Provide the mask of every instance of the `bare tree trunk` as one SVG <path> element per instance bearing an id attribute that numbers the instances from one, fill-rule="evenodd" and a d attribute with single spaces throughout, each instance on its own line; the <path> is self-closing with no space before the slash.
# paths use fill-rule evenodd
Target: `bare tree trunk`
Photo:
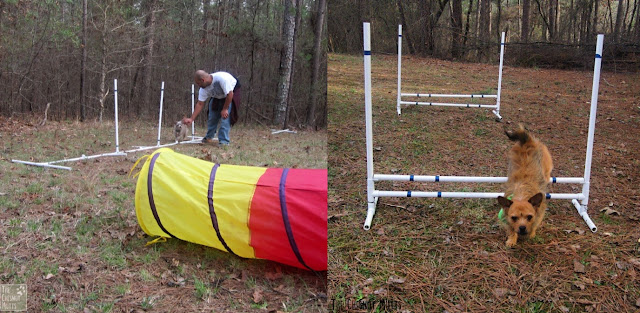
<path id="1" fill-rule="evenodd" d="M 326 84 L 322 84 L 320 80 L 322 58 L 324 54 L 323 44 L 322 46 L 323 33 L 325 22 L 326 4 L 326 0 L 317 0 L 317 3 L 314 22 L 315 22 L 313 30 L 314 36 L 314 43 L 312 61 L 312 69 L 311 86 L 310 99 L 307 111 L 306 124 L 309 127 L 316 127 L 316 114 L 318 98 L 322 87 L 326 88 Z"/>
<path id="2" fill-rule="evenodd" d="M 405 37 L 407 41 L 407 45 L 409 50 L 410 55 L 415 53 L 415 49 L 409 33 L 409 28 L 405 18 L 402 2 L 402 0 L 397 0 L 397 3 L 399 11 L 401 23 L 403 26 L 403 37 Z"/>
<path id="3" fill-rule="evenodd" d="M 466 48 L 469 35 L 470 21 L 470 16 L 473 6 L 473 0 L 469 0 L 469 4 L 467 13 L 466 14 L 466 18 L 465 29 L 463 39 L 463 46 Z"/>
<path id="4" fill-rule="evenodd" d="M 480 50 L 481 59 L 484 59 L 486 55 L 486 51 L 489 46 L 490 38 L 491 40 L 490 33 L 490 13 L 491 5 L 490 0 L 480 0 L 480 20 L 479 37 L 482 44 Z"/>
<path id="5" fill-rule="evenodd" d="M 549 27 L 548 31 L 549 33 L 549 39 L 550 41 L 554 41 L 556 34 L 556 10 L 558 6 L 558 0 L 550 0 L 549 5 Z"/>
<path id="6" fill-rule="evenodd" d="M 451 25 L 452 23 L 452 39 L 451 54 L 453 58 L 459 58 L 462 54 L 461 36 L 462 32 L 462 0 L 452 0 L 451 4 L 452 6 Z"/>
<path id="7" fill-rule="evenodd" d="M 203 12 L 203 27 L 201 37 L 201 44 L 206 44 L 207 42 L 207 34 L 208 28 L 209 12 L 210 0 L 202 0 Z"/>
<path id="8" fill-rule="evenodd" d="M 294 76 L 296 49 L 296 44 L 297 42 L 296 37 L 298 32 L 298 28 L 301 22 L 301 12 L 302 0 L 295 0 L 295 12 L 296 12 L 295 16 L 293 36 L 293 41 L 292 46 L 293 44 L 291 64 L 290 66 L 291 68 L 291 76 L 289 80 L 289 85 L 288 87 L 289 91 L 289 95 L 287 98 L 285 117 L 284 123 L 283 125 L 283 129 L 287 128 L 289 121 L 290 110 L 292 106 L 291 101 L 293 97 L 291 96 L 292 92 L 292 84 Z"/>
<path id="9" fill-rule="evenodd" d="M 293 58 L 295 23 L 295 14 L 293 14 L 295 9 L 296 0 L 285 0 L 283 24 L 283 46 L 281 51 L 280 64 L 280 77 L 278 89 L 277 103 L 274 109 L 274 116 L 273 123 L 284 128 L 286 116 L 290 82 L 292 77 L 293 70 L 292 66 L 293 62 Z"/>
<path id="10" fill-rule="evenodd" d="M 81 107 L 81 121 L 86 121 L 87 115 L 86 105 L 87 107 L 86 98 L 86 69 L 87 51 L 86 47 L 87 27 L 87 0 L 83 0 L 82 4 L 83 8 L 82 21 L 82 56 L 81 63 L 80 86 L 80 91 L 81 97 L 80 101 Z"/>
<path id="11" fill-rule="evenodd" d="M 592 30 L 591 35 L 594 35 L 598 33 L 598 9 L 599 3 L 598 5 L 598 0 L 594 0 L 593 15 L 593 22 L 591 30 Z"/>
<path id="12" fill-rule="evenodd" d="M 620 30 L 623 29 L 622 24 L 624 1 L 622 0 L 618 0 L 618 5 L 616 19 L 614 31 L 614 39 L 617 43 L 620 39 Z"/>
<path id="13" fill-rule="evenodd" d="M 529 38 L 529 29 L 530 7 L 530 0 L 522 0 L 522 19 L 521 36 L 520 40 L 525 43 L 528 42 Z"/>
<path id="14" fill-rule="evenodd" d="M 422 27 L 424 34 L 423 41 L 420 46 L 420 50 L 424 56 L 425 55 L 432 54 L 434 48 L 433 27 L 432 29 L 433 23 L 432 12 L 432 8 L 430 0 L 420 0 L 420 9 L 423 23 Z"/>
<path id="15" fill-rule="evenodd" d="M 146 47 L 144 55 L 145 62 L 143 78 L 144 86 L 144 92 L 141 94 L 145 95 L 143 101 L 141 101 L 142 106 L 142 116 L 149 116 L 151 104 L 154 103 L 150 100 L 153 98 L 152 91 L 153 90 L 151 86 L 153 73 L 153 61 L 155 33 L 156 15 L 156 6 L 157 0 L 150 0 L 147 2 L 148 14 L 145 25 L 146 33 L 145 47 Z"/>

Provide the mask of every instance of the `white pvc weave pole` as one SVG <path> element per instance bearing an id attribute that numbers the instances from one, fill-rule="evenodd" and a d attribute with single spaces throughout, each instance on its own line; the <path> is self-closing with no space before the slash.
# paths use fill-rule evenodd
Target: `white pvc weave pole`
<path id="1" fill-rule="evenodd" d="M 363 53 L 364 57 L 364 73 L 365 95 L 365 111 L 366 125 L 365 129 L 366 135 L 367 174 L 367 198 L 368 206 L 366 219 L 364 225 L 365 230 L 369 230 L 376 208 L 376 202 L 373 193 L 375 189 L 373 178 L 374 171 L 373 160 L 372 125 L 372 111 L 371 80 L 371 56 L 370 33 L 370 23 L 363 23 L 364 47 Z"/>
<path id="2" fill-rule="evenodd" d="M 500 119 L 501 119 L 500 112 L 501 90 L 502 79 L 503 65 L 504 52 L 505 44 L 505 32 L 502 32 L 501 36 L 500 57 L 499 69 L 498 86 L 497 96 L 496 103 L 496 109 L 492 112 Z"/>
<path id="3" fill-rule="evenodd" d="M 401 66 L 402 44 L 402 24 L 398 25 L 398 60 L 397 64 L 398 68 L 397 87 L 397 114 L 400 115 L 401 113 L 401 95 L 402 97 L 401 90 Z"/>
<path id="4" fill-rule="evenodd" d="M 191 93 L 192 110 L 191 112 L 193 117 L 194 107 L 194 103 L 195 99 L 194 97 L 195 95 L 194 84 L 192 84 Z M 196 122 L 192 121 L 192 140 L 195 140 L 195 123 Z"/>
<path id="5" fill-rule="evenodd" d="M 164 85 L 164 81 L 162 81 L 161 88 L 160 108 L 159 113 L 159 120 L 158 131 L 157 146 L 160 146 L 161 131 L 162 117 L 163 105 Z"/>
<path id="6" fill-rule="evenodd" d="M 590 181 L 592 158 L 597 108 L 597 103 L 599 91 L 599 85 L 601 66 L 604 35 L 599 34 L 597 38 L 592 89 L 589 124 L 587 148 L 585 162 L 584 181 L 582 192 L 586 197 L 582 199 L 580 208 L 576 207 L 578 211 L 593 232 L 597 232 L 597 229 L 589 217 L 587 211 L 590 186 Z"/>
<path id="7" fill-rule="evenodd" d="M 115 125 L 115 135 L 116 151 L 114 152 L 118 153 L 119 151 L 119 136 L 118 129 L 119 125 L 118 120 L 118 107 L 117 86 L 117 79 L 114 79 L 114 97 Z"/>

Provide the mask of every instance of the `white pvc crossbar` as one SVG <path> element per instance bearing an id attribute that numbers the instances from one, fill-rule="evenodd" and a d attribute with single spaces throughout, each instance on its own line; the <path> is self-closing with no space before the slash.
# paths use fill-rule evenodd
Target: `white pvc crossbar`
<path id="1" fill-rule="evenodd" d="M 445 103 L 427 102 L 423 102 L 415 101 L 417 102 L 404 101 L 399 102 L 402 104 L 412 105 L 429 106 L 441 106 L 452 107 L 481 108 L 497 108 L 497 105 L 476 104 L 472 104 L 450 103 Z"/>
<path id="2" fill-rule="evenodd" d="M 479 192 L 438 192 L 416 191 L 383 191 L 375 189 L 375 182 L 380 181 L 448 182 L 499 183 L 507 182 L 507 177 L 453 176 L 401 175 L 375 174 L 373 164 L 373 154 L 371 76 L 370 23 L 363 23 L 364 53 L 365 126 L 367 171 L 367 214 L 364 224 L 364 229 L 369 230 L 376 211 L 376 207 L 379 197 L 422 197 L 445 198 L 497 198 L 505 193 Z M 594 136 L 599 82 L 601 66 L 603 39 L 604 35 L 598 35 L 595 60 L 591 102 L 584 177 L 550 177 L 550 183 L 571 183 L 583 185 L 582 193 L 550 193 L 546 195 L 547 199 L 561 199 L 570 200 L 592 232 L 596 232 L 597 228 L 591 220 L 587 212 Z M 401 99 L 401 82 L 400 78 L 401 68 L 401 42 L 402 28 L 400 24 L 399 28 L 398 55 L 398 92 L 397 96 L 398 114 L 400 114 L 400 104 L 406 104 Z M 502 64 L 504 49 L 504 32 L 502 38 L 499 82 L 495 114 L 499 117 L 499 112 L 502 74 Z M 409 94 L 409 96 L 418 96 L 418 94 Z M 406 102 L 408 104 L 416 104 L 416 102 Z M 447 95 L 449 97 L 460 95 Z"/>
<path id="3" fill-rule="evenodd" d="M 398 73 L 397 82 L 397 114 L 401 115 L 402 105 L 417 105 L 440 106 L 450 107 L 483 108 L 494 109 L 492 111 L 498 119 L 502 119 L 500 112 L 500 101 L 503 63 L 505 40 L 505 33 L 502 32 L 501 37 L 500 60 L 498 79 L 498 89 L 497 94 L 493 95 L 473 94 L 441 94 L 419 93 L 401 93 L 401 82 L 402 70 L 401 66 L 402 60 L 402 25 L 398 25 L 398 56 L 397 69 Z M 496 105 L 463 104 L 441 103 L 430 103 L 410 101 L 402 101 L 402 97 L 432 97 L 455 98 L 496 98 Z"/>
<path id="4" fill-rule="evenodd" d="M 12 162 L 14 163 L 18 163 L 28 165 L 43 167 L 47 167 L 51 168 L 69 170 L 69 172 L 72 168 L 70 167 L 55 165 L 50 164 L 46 163 L 33 162 L 27 161 L 17 160 L 13 159 Z"/>
<path id="5" fill-rule="evenodd" d="M 404 175 L 382 174 L 373 174 L 373 181 L 404 181 L 427 182 L 432 182 L 473 183 L 506 183 L 509 177 L 494 177 L 472 176 L 441 176 L 437 175 L 433 176 L 423 175 Z M 551 177 L 548 183 L 560 183 L 583 184 L 585 179 L 582 177 Z"/>
<path id="6" fill-rule="evenodd" d="M 499 196 L 504 196 L 504 193 L 480 192 L 440 192 L 412 191 L 381 191 L 377 190 L 372 194 L 376 197 L 411 197 L 434 198 L 488 198 L 495 199 Z M 549 193 L 545 195 L 547 199 L 558 199 L 571 200 L 575 199 L 579 200 L 584 199 L 584 194 L 558 193 Z"/>
<path id="7" fill-rule="evenodd" d="M 473 94 L 468 95 L 466 94 L 431 94 L 409 93 L 401 93 L 402 98 L 403 97 L 433 97 L 454 98 L 497 98 L 497 95 Z"/>

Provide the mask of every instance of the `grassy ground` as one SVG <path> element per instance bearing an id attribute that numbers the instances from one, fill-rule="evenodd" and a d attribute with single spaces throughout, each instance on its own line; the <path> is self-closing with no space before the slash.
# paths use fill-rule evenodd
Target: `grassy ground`
<path id="1" fill-rule="evenodd" d="M 136 159 L 149 152 L 139 152 L 123 157 L 108 157 L 84 162 L 64 164 L 73 167 L 72 171 L 46 169 L 11 163 L 10 159 L 48 161 L 114 151 L 113 123 L 48 122 L 45 127 L 34 127 L 36 117 L 17 119 L 0 118 L 0 268 L 0 284 L 28 284 L 28 312 L 132 312 L 136 311 L 165 312 L 263 312 L 267 310 L 290 312 L 322 312 L 326 297 L 326 273 L 316 274 L 264 260 L 242 260 L 222 251 L 177 240 L 146 246 L 149 239 L 137 224 L 133 202 L 136 180 L 127 176 Z M 313 168 L 327 168 L 326 132 L 305 132 L 271 135 L 269 130 L 238 125 L 231 132 L 232 145 L 224 149 L 213 146 L 189 145 L 173 146 L 176 151 L 199 158 L 222 163 L 257 166 Z M 120 135 L 121 151 L 136 145 L 153 145 L 156 141 L 157 131 L 153 125 L 140 122 L 121 122 Z M 163 144 L 172 140 L 171 127 L 163 130 Z"/>
<path id="2" fill-rule="evenodd" d="M 569 201 L 552 199 L 544 222 L 536 238 L 519 243 L 513 250 L 505 247 L 506 235 L 497 221 L 498 205 L 495 200 L 380 198 L 371 230 L 362 230 L 366 209 L 366 155 L 362 56 L 329 55 L 328 77 L 329 109 L 329 276 L 330 306 L 342 308 L 357 303 L 367 303 L 380 311 L 381 305 L 398 304 L 403 311 L 417 312 L 636 312 L 640 307 L 640 230 L 639 223 L 640 189 L 637 184 L 640 173 L 640 82 L 637 74 L 602 73 L 595 139 L 589 212 L 598 229 L 597 233 L 590 232 Z M 502 123 L 497 123 L 489 110 L 433 107 L 407 107 L 399 117 L 395 112 L 396 84 L 396 57 L 373 55 L 373 139 L 375 172 L 383 174 L 506 176 L 506 153 L 510 145 L 502 128 L 514 128 L 521 122 L 548 145 L 554 161 L 553 177 L 581 177 L 584 171 L 592 72 L 505 68 L 502 93 Z M 430 59 L 406 57 L 403 61 L 403 92 L 440 93 L 476 93 L 495 92 L 498 69 L 493 65 L 455 63 Z M 475 191 L 503 192 L 503 186 L 475 184 L 436 185 L 424 183 L 380 182 L 375 185 L 378 190 Z M 581 185 L 553 185 L 550 192 L 580 192 Z M 605 208 L 616 210 L 610 215 L 600 211 Z"/>

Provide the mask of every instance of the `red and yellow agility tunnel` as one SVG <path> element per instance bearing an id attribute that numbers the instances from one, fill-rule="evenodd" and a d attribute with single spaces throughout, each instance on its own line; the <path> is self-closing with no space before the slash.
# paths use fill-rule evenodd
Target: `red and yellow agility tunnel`
<path id="1" fill-rule="evenodd" d="M 135 197 L 136 216 L 141 227 L 147 235 L 168 238 L 175 238 L 220 249 L 241 257 L 266 259 L 309 270 L 322 271 L 327 269 L 327 169 L 295 169 L 269 168 L 216 164 L 177 153 L 168 148 L 161 148 L 148 157 L 142 167 L 137 183 Z"/>

